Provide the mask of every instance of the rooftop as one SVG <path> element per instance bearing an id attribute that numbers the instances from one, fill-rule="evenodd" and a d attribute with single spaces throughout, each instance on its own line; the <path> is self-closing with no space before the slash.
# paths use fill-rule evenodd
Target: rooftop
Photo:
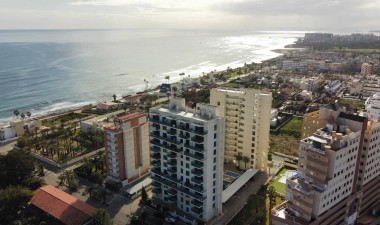
<path id="1" fill-rule="evenodd" d="M 54 187 L 50 185 L 39 188 L 35 191 L 33 196 L 30 202 L 33 205 L 59 220 L 67 225 L 82 225 L 87 221 L 96 213 L 96 209 L 89 205 L 66 193 L 61 190 Z"/>

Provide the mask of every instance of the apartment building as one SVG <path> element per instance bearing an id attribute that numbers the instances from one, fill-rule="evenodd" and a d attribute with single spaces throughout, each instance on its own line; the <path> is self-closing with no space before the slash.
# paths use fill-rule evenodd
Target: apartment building
<path id="1" fill-rule="evenodd" d="M 303 77 L 300 82 L 300 88 L 301 90 L 305 90 L 313 92 L 317 89 L 319 88 L 319 83 L 320 85 L 321 79 L 318 77 L 313 77 L 307 78 Z"/>
<path id="2" fill-rule="evenodd" d="M 223 169 L 224 147 L 224 119 L 220 117 L 218 107 L 204 104 L 198 104 L 194 110 L 185 107 L 185 99 L 179 98 L 172 98 L 168 105 L 164 105 L 150 109 L 149 114 L 150 126 L 151 160 L 152 169 L 151 170 L 153 201 L 169 208 L 172 215 L 179 217 L 184 221 L 192 224 L 196 224 L 201 221 L 206 222 L 222 213 Z"/>
<path id="3" fill-rule="evenodd" d="M 286 202 L 272 209 L 272 220 L 274 225 L 309 224 L 314 225 L 355 224 L 357 219 L 367 214 L 370 209 L 380 202 L 380 132 L 380 125 L 377 113 L 367 114 L 368 118 L 339 111 L 325 109 L 320 109 L 320 120 L 326 121 L 326 126 L 318 130 L 312 135 L 301 140 L 299 161 L 297 175 L 287 179 L 286 188 Z"/>
<path id="4" fill-rule="evenodd" d="M 361 66 L 361 75 L 365 77 L 369 75 L 372 75 L 373 74 L 373 70 L 374 66 L 373 63 L 363 63 Z"/>
<path id="5" fill-rule="evenodd" d="M 114 121 L 114 126 L 104 128 L 105 134 L 105 147 L 107 167 L 107 179 L 118 183 L 120 182 L 124 186 L 135 182 L 147 175 L 149 172 L 150 167 L 149 142 L 149 123 L 148 125 L 146 114 L 138 112 L 115 118 Z"/>
<path id="6" fill-rule="evenodd" d="M 271 113 L 272 94 L 260 90 L 252 89 L 236 89 L 216 88 L 211 90 L 210 97 L 210 104 L 216 106 L 220 106 L 220 116 L 225 119 L 225 156 L 224 158 L 226 162 L 231 162 L 235 160 L 237 154 L 241 153 L 243 157 L 248 157 L 249 161 L 246 168 L 242 165 L 238 165 L 244 169 L 253 168 L 266 171 L 267 167 L 267 160 L 269 148 L 269 140 Z"/>

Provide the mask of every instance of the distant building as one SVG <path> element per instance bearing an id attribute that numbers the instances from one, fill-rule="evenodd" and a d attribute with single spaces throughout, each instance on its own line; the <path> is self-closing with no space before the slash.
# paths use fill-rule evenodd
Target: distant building
<path id="1" fill-rule="evenodd" d="M 324 87 L 324 90 L 332 95 L 334 95 L 340 90 L 341 86 L 341 82 L 339 80 L 335 80 L 331 82 Z"/>
<path id="2" fill-rule="evenodd" d="M 134 113 L 119 117 L 114 119 L 114 126 L 105 128 L 105 147 L 107 167 L 107 179 L 108 179 L 114 182 L 120 182 L 123 186 L 137 181 L 149 173 L 150 166 L 149 147 L 149 126 L 147 121 L 146 114 L 140 113 Z"/>
<path id="3" fill-rule="evenodd" d="M 125 103 L 138 103 L 140 100 L 144 95 L 140 94 L 139 95 L 127 96 L 123 97 Z"/>
<path id="4" fill-rule="evenodd" d="M 299 83 L 301 91 L 302 90 L 306 90 L 312 92 L 313 92 L 319 88 L 319 83 L 320 85 L 321 79 L 318 77 L 313 77 L 307 78 L 303 77 Z"/>
<path id="5" fill-rule="evenodd" d="M 30 202 L 31 206 L 36 210 L 36 216 L 42 217 L 46 216 L 65 225 L 87 225 L 91 223 L 91 219 L 96 213 L 96 209 L 93 207 L 72 196 L 61 190 L 50 185 L 41 187 L 35 191 L 32 198 Z"/>
<path id="6" fill-rule="evenodd" d="M 331 33 L 305 33 L 304 41 L 307 42 L 328 42 L 333 40 L 334 35 Z"/>
<path id="7" fill-rule="evenodd" d="M 14 139 L 23 135 L 24 135 L 25 131 L 34 132 L 35 132 L 35 128 L 39 128 L 43 126 L 41 120 L 35 119 L 30 120 L 26 120 L 16 119 L 16 120 L 9 122 L 9 124 L 4 125 L 0 126 L 0 142 L 2 142 Z"/>
<path id="8" fill-rule="evenodd" d="M 152 167 L 151 171 L 153 200 L 154 201 L 169 208 L 171 214 L 190 224 L 199 224 L 200 221 L 205 222 L 222 214 L 223 169 L 224 121 L 219 115 L 218 107 L 204 104 L 198 104 L 194 110 L 190 109 L 185 106 L 185 99 L 179 98 L 172 98 L 169 104 L 153 108 L 151 108 L 149 113 L 151 134 L 151 163 Z"/>
<path id="9" fill-rule="evenodd" d="M 373 120 L 377 120 L 379 119 L 380 111 L 380 93 L 377 93 L 367 99 L 365 103 L 365 108 L 366 112 L 365 113 L 367 117 L 372 119 Z"/>
<path id="10" fill-rule="evenodd" d="M 96 109 L 100 111 L 108 111 L 112 108 L 119 108 L 117 107 L 121 104 L 120 103 L 116 103 L 111 101 L 106 101 L 108 102 L 102 102 L 96 105 Z"/>
<path id="11" fill-rule="evenodd" d="M 361 67 L 361 75 L 365 77 L 369 75 L 372 75 L 373 74 L 374 64 L 372 63 L 363 63 Z"/>
<path id="12" fill-rule="evenodd" d="M 211 90 L 210 97 L 210 101 L 211 105 L 218 106 L 220 107 L 220 116 L 225 119 L 225 162 L 231 162 L 236 161 L 236 154 L 241 153 L 243 157 L 248 157 L 247 169 L 252 168 L 266 171 L 267 167 L 267 159 L 269 148 L 269 140 L 271 113 L 272 94 L 262 91 L 254 89 L 235 89 L 217 88 Z"/>
<path id="13" fill-rule="evenodd" d="M 363 83 L 359 80 L 361 79 L 354 79 L 351 83 L 349 87 L 350 94 L 352 95 L 356 95 L 362 92 L 363 88 Z"/>

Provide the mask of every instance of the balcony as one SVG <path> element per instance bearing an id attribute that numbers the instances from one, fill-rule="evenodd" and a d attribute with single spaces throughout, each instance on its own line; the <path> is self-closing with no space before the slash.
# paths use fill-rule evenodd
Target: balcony
<path id="1" fill-rule="evenodd" d="M 189 152 L 184 152 L 184 156 L 185 155 L 198 160 L 205 160 L 205 159 L 204 155 L 194 154 L 193 154 Z"/>
<path id="2" fill-rule="evenodd" d="M 171 126 L 171 123 L 167 120 L 162 120 L 151 118 L 150 117 L 149 121 L 154 123 L 163 124 L 161 125 Z"/>
<path id="3" fill-rule="evenodd" d="M 152 188 L 152 192 L 155 194 L 159 194 L 158 195 L 162 194 L 162 189 L 160 188 Z"/>
<path id="4" fill-rule="evenodd" d="M 158 153 L 162 152 L 161 151 L 160 147 L 154 146 L 151 147 L 151 152 Z"/>
<path id="5" fill-rule="evenodd" d="M 194 150 L 198 152 L 202 153 L 206 150 L 202 147 L 200 147 L 198 146 L 199 147 L 188 145 L 190 144 L 185 144 L 185 147 L 189 149 Z"/>
<path id="6" fill-rule="evenodd" d="M 160 132 L 152 132 L 151 131 L 150 136 L 153 137 L 161 139 L 161 137 L 159 133 Z"/>
<path id="7" fill-rule="evenodd" d="M 199 208 L 203 207 L 203 203 L 199 201 L 195 200 L 192 200 L 191 203 L 192 204 L 196 207 Z"/>
<path id="8" fill-rule="evenodd" d="M 204 141 L 204 139 L 199 137 L 193 137 L 192 136 L 191 141 L 198 143 L 203 143 Z"/>
<path id="9" fill-rule="evenodd" d="M 152 176 L 151 177 L 152 180 L 168 186 L 172 188 L 177 188 L 177 186 L 176 182 L 173 182 L 169 180 L 167 180 L 156 175 Z"/>
<path id="10" fill-rule="evenodd" d="M 171 197 L 170 197 L 166 200 L 170 203 L 177 203 L 177 196 L 173 196 Z"/>
<path id="11" fill-rule="evenodd" d="M 191 197 L 200 201 L 205 201 L 206 199 L 206 197 L 200 194 L 196 193 L 192 193 L 189 188 L 182 187 L 178 189 L 180 190 L 178 191 L 180 191 L 185 194 Z"/>
<path id="12" fill-rule="evenodd" d="M 175 159 L 177 156 L 177 154 L 173 152 L 171 152 L 167 154 L 167 157 L 173 159 Z"/>
<path id="13" fill-rule="evenodd" d="M 173 174 L 177 174 L 177 167 L 173 166 L 174 167 L 170 167 L 169 169 L 166 170 L 170 173 Z"/>
<path id="14" fill-rule="evenodd" d="M 161 169 L 159 168 L 155 168 L 150 170 L 152 171 L 150 172 L 154 173 L 161 174 Z"/>
<path id="15" fill-rule="evenodd" d="M 193 161 L 192 163 L 191 161 L 191 166 L 193 166 L 197 168 L 203 168 L 204 164 L 201 162 L 197 161 Z"/>
<path id="16" fill-rule="evenodd" d="M 186 139 L 190 138 L 190 134 L 186 133 L 188 134 L 181 133 L 180 132 L 179 137 Z"/>
<path id="17" fill-rule="evenodd" d="M 192 207 L 191 210 L 191 212 L 198 214 L 202 214 L 203 210 L 195 207 Z"/>
<path id="18" fill-rule="evenodd" d="M 177 160 L 175 159 L 172 159 L 168 160 L 167 164 L 168 162 L 168 165 L 174 166 L 177 166 Z"/>
<path id="19" fill-rule="evenodd" d="M 204 173 L 202 169 L 194 169 L 190 171 L 192 172 L 191 173 L 197 176 L 203 176 Z"/>
<path id="20" fill-rule="evenodd" d="M 151 158 L 156 159 L 156 160 L 161 159 L 161 154 L 159 153 L 153 153 L 152 155 L 151 153 Z"/>
<path id="21" fill-rule="evenodd" d="M 185 183 L 184 186 L 193 190 L 194 191 L 201 193 L 205 192 L 204 191 L 204 189 L 202 185 L 198 185 L 197 183 L 197 185 L 193 185 L 189 183 Z"/>
<path id="22" fill-rule="evenodd" d="M 184 143 L 179 141 L 180 140 L 176 140 L 176 138 L 164 138 L 162 139 L 173 144 L 177 145 L 181 145 Z"/>
<path id="23" fill-rule="evenodd" d="M 177 190 L 175 189 L 170 189 L 166 192 L 169 194 L 173 196 L 176 196 L 177 194 Z"/>
<path id="24" fill-rule="evenodd" d="M 173 128 L 171 128 L 166 132 L 171 135 L 176 135 L 177 134 L 177 130 Z"/>
<path id="25" fill-rule="evenodd" d="M 161 162 L 159 160 L 155 160 L 151 162 L 151 166 L 156 167 L 157 167 L 161 166 Z"/>
<path id="26" fill-rule="evenodd" d="M 190 179 L 192 180 L 191 181 L 197 184 L 203 184 L 203 178 L 198 178 L 194 177 Z"/>

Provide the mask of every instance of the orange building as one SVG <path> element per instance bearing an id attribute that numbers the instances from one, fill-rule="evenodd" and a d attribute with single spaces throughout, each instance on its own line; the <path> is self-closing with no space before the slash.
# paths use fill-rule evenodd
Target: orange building
<path id="1" fill-rule="evenodd" d="M 124 186 L 138 180 L 148 174 L 150 167 L 149 144 L 149 126 L 147 121 L 146 114 L 136 112 L 134 113 L 119 117 L 114 119 L 114 126 L 105 128 L 105 146 L 107 165 L 107 178 L 114 182 L 121 182 Z"/>

